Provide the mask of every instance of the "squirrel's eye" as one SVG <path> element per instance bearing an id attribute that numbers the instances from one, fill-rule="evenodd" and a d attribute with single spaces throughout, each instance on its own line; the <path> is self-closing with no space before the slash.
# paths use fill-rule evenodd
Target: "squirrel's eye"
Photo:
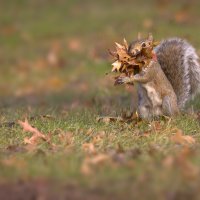
<path id="1" fill-rule="evenodd" d="M 142 47 L 146 47 L 146 44 L 144 43 L 142 43 Z"/>

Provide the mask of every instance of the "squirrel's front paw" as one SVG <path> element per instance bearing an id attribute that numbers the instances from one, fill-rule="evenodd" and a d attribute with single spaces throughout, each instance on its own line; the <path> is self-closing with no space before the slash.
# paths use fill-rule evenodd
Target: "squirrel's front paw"
<path id="1" fill-rule="evenodd" d="M 131 83 L 131 81 L 130 77 L 118 77 L 115 81 L 115 85 L 127 84 Z"/>

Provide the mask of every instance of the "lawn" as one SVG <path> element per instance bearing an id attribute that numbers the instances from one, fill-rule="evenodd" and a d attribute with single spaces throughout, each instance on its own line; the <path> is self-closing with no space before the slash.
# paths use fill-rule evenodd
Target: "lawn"
<path id="1" fill-rule="evenodd" d="M 104 119 L 98 120 L 101 116 L 128 117 L 136 105 L 134 97 L 135 88 L 123 86 L 114 86 L 112 74 L 105 75 L 111 70 L 112 60 L 108 53 L 108 49 L 113 49 L 115 41 L 122 41 L 124 36 L 129 42 L 137 38 L 137 33 L 141 32 L 144 36 L 151 32 L 157 40 L 164 38 L 175 36 L 187 38 L 200 53 L 200 40 L 199 36 L 200 28 L 199 2 L 194 0 L 189 4 L 185 1 L 178 2 L 158 1 L 148 1 L 142 0 L 138 2 L 129 0 L 122 1 L 62 0 L 53 1 L 25 0 L 2 0 L 0 4 L 0 92 L 0 199 L 133 199 L 199 199 L 200 163 L 199 151 L 200 141 L 200 117 L 199 112 L 200 106 L 198 97 L 190 104 L 196 112 L 185 113 L 175 118 L 165 118 L 155 121 L 125 121 Z M 41 134 L 40 139 L 30 140 L 34 133 L 26 130 L 29 125 Z M 25 124 L 21 123 L 27 120 Z"/>

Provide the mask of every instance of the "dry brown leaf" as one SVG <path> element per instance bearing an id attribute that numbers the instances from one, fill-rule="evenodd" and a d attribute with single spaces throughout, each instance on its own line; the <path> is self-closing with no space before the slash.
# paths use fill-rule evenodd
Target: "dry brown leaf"
<path id="1" fill-rule="evenodd" d="M 33 85 L 29 85 L 27 84 L 26 86 L 16 89 L 14 93 L 15 96 L 18 97 L 29 95 L 34 93 L 35 91 L 35 87 Z"/>
<path id="2" fill-rule="evenodd" d="M 74 140 L 73 134 L 70 132 L 63 132 L 58 135 L 58 136 L 60 140 L 61 143 L 66 145 L 70 145 L 73 144 Z"/>
<path id="3" fill-rule="evenodd" d="M 95 167 L 101 166 L 101 165 L 110 160 L 110 157 L 108 155 L 104 154 L 98 154 L 90 158 L 89 157 L 85 158 L 82 164 L 81 169 L 81 173 L 84 175 L 90 175 L 94 173 Z"/>
<path id="4" fill-rule="evenodd" d="M 116 62 L 112 63 L 113 69 L 112 67 L 112 72 L 116 72 L 114 71 L 119 72 L 122 64 L 120 61 L 114 61 Z"/>
<path id="5" fill-rule="evenodd" d="M 16 26 L 12 25 L 4 25 L 6 26 L 1 26 L 0 32 L 1 34 L 6 36 L 16 34 L 17 30 L 18 31 Z"/>
<path id="6" fill-rule="evenodd" d="M 199 172 L 199 167 L 188 161 L 183 165 L 182 166 L 182 171 L 184 176 L 190 179 L 193 179 L 198 177 L 200 170 Z"/>
<path id="7" fill-rule="evenodd" d="M 24 142 L 25 144 L 29 144 L 33 145 L 37 144 L 38 140 L 39 139 L 41 139 L 36 135 L 34 135 L 30 138 L 26 137 L 24 138 Z"/>
<path id="8" fill-rule="evenodd" d="M 107 124 L 109 124 L 111 122 L 119 121 L 120 122 L 124 122 L 125 120 L 121 117 L 112 117 L 106 116 L 108 117 L 97 117 L 96 121 L 97 119 L 98 122 L 102 122 L 101 121 Z"/>
<path id="9" fill-rule="evenodd" d="M 184 23 L 188 21 L 190 17 L 189 14 L 188 10 L 187 9 L 183 9 L 181 10 L 176 13 L 175 12 L 174 19 L 176 23 Z"/>
<path id="10" fill-rule="evenodd" d="M 162 129 L 162 125 L 161 125 L 160 121 L 154 121 L 150 123 L 151 128 L 153 128 L 153 130 L 158 131 Z"/>
<path id="11" fill-rule="evenodd" d="M 43 136 L 43 135 L 39 130 L 35 128 L 30 125 L 27 119 L 26 118 L 24 122 L 19 120 L 18 123 L 22 126 L 23 130 L 27 132 L 31 132 L 31 133 Z"/>
<path id="12" fill-rule="evenodd" d="M 58 65 L 59 61 L 58 55 L 55 53 L 57 52 L 51 51 L 47 54 L 47 60 L 48 64 L 52 65 L 50 66 L 54 66 Z"/>
<path id="13" fill-rule="evenodd" d="M 98 135 L 100 138 L 104 138 L 106 134 L 105 131 L 100 131 L 98 134 Z"/>
<path id="14" fill-rule="evenodd" d="M 196 179 L 194 178 L 198 177 L 200 170 L 199 172 L 199 167 L 193 163 L 192 164 L 192 159 L 191 159 L 194 154 L 194 153 L 191 148 L 187 147 L 189 146 L 184 146 L 180 152 L 179 152 L 177 156 L 176 154 L 176 159 L 177 163 L 179 166 L 183 175 L 188 179 Z"/>
<path id="15" fill-rule="evenodd" d="M 93 129 L 91 128 L 89 128 L 86 133 L 86 135 L 91 135 L 93 133 Z"/>
<path id="16" fill-rule="evenodd" d="M 27 119 L 26 118 L 24 122 L 19 120 L 18 122 L 25 132 L 31 132 L 33 135 L 29 138 L 25 137 L 24 139 L 24 143 L 26 144 L 37 145 L 40 139 L 44 140 L 45 141 L 49 142 L 50 138 L 46 135 L 45 135 L 42 133 L 36 128 L 32 127 L 29 123 Z"/>
<path id="17" fill-rule="evenodd" d="M 96 152 L 96 151 L 95 147 L 93 143 L 85 143 L 82 145 L 82 149 L 87 153 L 91 154 L 95 154 Z"/>
<path id="18" fill-rule="evenodd" d="M 2 164 L 7 167 L 15 167 L 21 170 L 22 169 L 26 167 L 26 162 L 23 160 L 25 159 L 13 157 L 8 157 L 10 158 L 6 158 L 1 160 L 1 164 Z"/>
<path id="19" fill-rule="evenodd" d="M 69 49 L 72 51 L 78 52 L 81 51 L 83 46 L 82 43 L 79 38 L 72 38 L 68 41 L 68 45 L 67 43 Z"/>
<path id="20" fill-rule="evenodd" d="M 101 142 L 103 142 L 103 140 L 101 136 L 99 135 L 95 136 L 94 135 L 92 142 L 92 143 L 97 144 Z"/>
<path id="21" fill-rule="evenodd" d="M 46 88 L 53 89 L 59 89 L 59 90 L 64 87 L 65 83 L 65 81 L 56 76 L 50 78 L 46 81 L 45 86 Z"/>
<path id="22" fill-rule="evenodd" d="M 162 163 L 164 167 L 169 168 L 171 168 L 173 166 L 174 162 L 174 157 L 172 155 L 168 155 L 163 161 Z"/>
<path id="23" fill-rule="evenodd" d="M 81 169 L 80 170 L 82 174 L 87 176 L 92 174 L 93 172 L 93 171 L 88 161 L 88 158 L 86 158 L 83 162 L 81 166 Z"/>
<path id="24" fill-rule="evenodd" d="M 89 162 L 90 163 L 94 165 L 98 165 L 104 163 L 104 162 L 109 160 L 110 157 L 108 155 L 104 154 L 99 154 L 95 156 L 90 159 Z"/>
<path id="25" fill-rule="evenodd" d="M 125 48 L 128 49 L 128 44 L 125 38 L 123 39 L 125 40 L 123 40 Z"/>
<path id="26" fill-rule="evenodd" d="M 31 64 L 31 68 L 39 70 L 44 69 L 46 69 L 48 66 L 48 64 L 44 58 L 38 58 L 37 60 L 32 62 Z"/>
<path id="27" fill-rule="evenodd" d="M 178 129 L 175 135 L 171 137 L 171 140 L 176 143 L 179 144 L 193 144 L 195 143 L 195 139 L 191 136 L 185 135 L 184 136 L 182 130 Z"/>

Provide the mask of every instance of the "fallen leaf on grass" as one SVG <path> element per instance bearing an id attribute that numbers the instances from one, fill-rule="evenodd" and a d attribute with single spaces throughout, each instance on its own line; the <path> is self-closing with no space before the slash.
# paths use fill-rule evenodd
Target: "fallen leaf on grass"
<path id="1" fill-rule="evenodd" d="M 150 123 L 150 126 L 153 130 L 158 131 L 162 129 L 162 126 L 160 121 L 154 121 Z"/>
<path id="2" fill-rule="evenodd" d="M 10 158 L 6 158 L 1 160 L 1 164 L 2 164 L 7 167 L 15 167 L 19 169 L 21 169 L 25 167 L 26 167 L 26 162 L 23 160 L 25 159 L 13 157 L 8 157 Z"/>
<path id="3" fill-rule="evenodd" d="M 39 116 L 43 119 L 55 119 L 55 117 L 51 115 L 41 115 Z"/>
<path id="4" fill-rule="evenodd" d="M 103 141 L 104 136 L 105 138 L 105 131 L 102 131 L 97 134 L 98 135 L 93 136 L 92 143 L 97 144 L 104 142 Z"/>
<path id="5" fill-rule="evenodd" d="M 181 171 L 186 178 L 189 179 L 193 179 L 197 178 L 200 171 L 199 172 L 199 168 L 197 164 L 196 166 L 192 161 L 192 157 L 194 156 L 194 152 L 191 148 L 185 147 L 184 147 L 176 157 L 177 158 L 176 160 L 178 164 L 180 167 Z"/>
<path id="6" fill-rule="evenodd" d="M 33 134 L 30 138 L 26 137 L 24 139 L 24 143 L 27 144 L 33 145 L 37 145 L 40 139 L 41 139 L 48 142 L 49 144 L 50 140 L 50 137 L 46 136 L 48 135 L 45 135 L 42 133 L 36 128 L 32 127 L 29 123 L 27 119 L 26 118 L 24 122 L 19 120 L 18 122 L 25 132 L 31 132 Z"/>
<path id="7" fill-rule="evenodd" d="M 88 136 L 92 134 L 93 133 L 93 129 L 91 128 L 89 128 L 86 133 L 87 136 L 88 134 Z"/>
<path id="8" fill-rule="evenodd" d="M 47 60 L 48 62 L 51 66 L 55 66 L 58 65 L 59 61 L 59 59 L 57 53 L 54 51 L 50 51 L 47 56 Z"/>
<path id="9" fill-rule="evenodd" d="M 180 151 L 176 151 L 172 154 L 174 155 L 169 155 L 164 158 L 162 162 L 164 168 L 165 167 L 167 169 L 171 169 L 178 168 L 178 169 L 184 177 L 186 180 L 191 179 L 196 179 L 199 175 L 200 171 L 198 165 L 197 165 L 191 161 L 194 159 L 192 159 L 195 155 L 194 149 L 193 149 L 188 146 L 183 146 Z"/>
<path id="10" fill-rule="evenodd" d="M 173 166 L 175 158 L 174 160 L 174 157 L 171 155 L 169 155 L 165 158 L 164 159 L 162 162 L 163 166 L 167 168 L 171 168 Z"/>
<path id="11" fill-rule="evenodd" d="M 68 132 L 64 133 L 60 133 L 58 136 L 60 140 L 60 142 L 66 144 L 64 145 L 69 145 L 73 144 L 74 140 L 73 134 L 71 132 Z"/>
<path id="12" fill-rule="evenodd" d="M 105 154 L 99 154 L 95 156 L 94 157 L 89 159 L 89 162 L 94 165 L 97 165 L 102 163 L 108 160 L 109 158 L 109 156 Z"/>
<path id="13" fill-rule="evenodd" d="M 85 158 L 82 164 L 81 169 L 81 173 L 84 175 L 89 175 L 93 173 L 95 168 L 95 167 L 100 166 L 111 159 L 110 158 L 108 155 L 100 153 L 100 154 L 94 156 L 90 158 L 89 157 Z"/>
<path id="14" fill-rule="evenodd" d="M 87 153 L 91 154 L 95 154 L 96 152 L 96 151 L 95 147 L 93 143 L 85 143 L 82 145 L 82 149 Z"/>
<path id="15" fill-rule="evenodd" d="M 129 111 L 124 111 L 126 112 L 122 112 L 121 116 L 116 117 L 108 116 L 100 116 L 96 118 L 97 122 L 103 122 L 107 124 L 109 124 L 111 122 L 123 122 L 128 123 L 133 122 L 137 123 L 139 120 L 138 114 L 137 112 L 133 113 Z"/>
<path id="16" fill-rule="evenodd" d="M 117 121 L 122 122 L 126 121 L 121 117 L 111 117 L 107 116 L 109 117 L 97 117 L 96 121 L 97 119 L 98 122 L 102 122 L 101 121 L 107 124 L 109 124 L 111 122 L 116 122 Z"/>
<path id="17" fill-rule="evenodd" d="M 6 147 L 6 151 L 10 152 L 11 153 L 21 152 L 25 152 L 26 150 L 23 146 L 19 145 L 9 145 Z"/>
<path id="18" fill-rule="evenodd" d="M 5 26 L 1 26 L 0 32 L 3 36 L 7 36 L 16 34 L 17 30 L 18 31 L 16 26 L 14 25 L 3 25 Z"/>
<path id="19" fill-rule="evenodd" d="M 185 5 L 182 9 L 175 13 L 174 18 L 174 19 L 176 23 L 181 23 L 179 24 L 184 23 L 185 23 L 189 21 L 190 17 L 188 10 L 188 4 L 186 7 Z"/>
<path id="20" fill-rule="evenodd" d="M 171 137 L 171 141 L 172 141 L 178 144 L 193 144 L 195 143 L 195 139 L 191 136 L 185 135 L 184 136 L 182 130 L 178 129 L 175 135 Z"/>
<path id="21" fill-rule="evenodd" d="M 188 179 L 194 179 L 198 177 L 199 173 L 199 167 L 191 162 L 187 160 L 183 163 L 182 161 L 180 164 L 183 175 Z"/>
<path id="22" fill-rule="evenodd" d="M 92 171 L 91 167 L 88 162 L 87 159 L 85 159 L 82 164 L 81 167 L 81 169 L 80 170 L 83 175 L 89 175 L 93 173 L 93 169 Z"/>
<path id="23" fill-rule="evenodd" d="M 103 138 L 99 135 L 95 136 L 94 135 L 92 142 L 95 144 L 102 143 L 103 142 Z"/>
<path id="24" fill-rule="evenodd" d="M 151 130 L 146 130 L 148 131 L 140 132 L 140 130 L 137 136 L 140 138 L 145 137 L 149 137 L 151 134 Z"/>
<path id="25" fill-rule="evenodd" d="M 52 77 L 51 77 L 45 81 L 44 86 L 45 87 L 49 88 L 50 89 L 58 89 L 59 90 L 65 86 L 65 81 L 56 76 Z"/>
<path id="26" fill-rule="evenodd" d="M 26 96 L 33 94 L 34 94 L 36 88 L 34 86 L 27 84 L 26 86 L 22 87 L 19 88 L 15 90 L 14 95 L 17 97 L 25 96 L 28 95 Z"/>
<path id="27" fill-rule="evenodd" d="M 48 64 L 44 58 L 37 58 L 36 60 L 32 61 L 32 63 L 28 64 L 31 66 L 29 67 L 37 70 L 43 70 L 47 68 L 48 68 Z"/>
<path id="28" fill-rule="evenodd" d="M 67 43 L 68 48 L 72 51 L 77 52 L 78 52 L 82 51 L 82 47 L 83 47 L 81 40 L 78 38 L 70 38 Z"/>

